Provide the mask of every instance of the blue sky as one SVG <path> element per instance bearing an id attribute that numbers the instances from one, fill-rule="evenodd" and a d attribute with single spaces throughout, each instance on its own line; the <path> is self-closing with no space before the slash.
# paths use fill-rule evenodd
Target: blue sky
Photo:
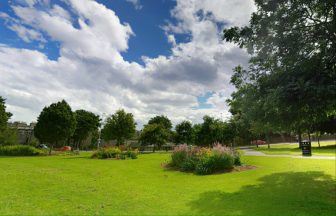
<path id="1" fill-rule="evenodd" d="M 129 61 L 135 61 L 143 65 L 141 58 L 142 56 L 155 57 L 159 55 L 169 55 L 171 46 L 166 39 L 165 33 L 161 27 L 165 24 L 167 20 L 171 20 L 170 12 L 176 4 L 176 2 L 172 0 L 143 0 L 141 3 L 141 9 L 138 9 L 131 4 L 133 3 L 123 0 L 101 0 L 96 1 L 103 4 L 107 7 L 113 9 L 123 23 L 124 22 L 129 23 L 136 35 L 129 40 L 129 50 L 123 53 L 124 58 Z M 13 31 L 5 26 L 5 20 L 2 19 L 0 28 L 0 43 L 11 45 L 11 46 L 20 48 L 37 49 L 46 54 L 52 59 L 57 59 L 59 56 L 59 44 L 55 41 L 49 40 L 42 49 L 36 41 L 28 43 L 24 41 Z M 0 3 L 0 10 L 14 17 L 16 16 L 11 7 L 13 5 L 17 5 L 27 6 L 26 1 L 17 0 Z M 52 2 L 66 7 L 66 4 L 60 0 L 52 0 Z M 180 40 L 187 40 L 187 35 L 178 35 Z M 45 33 L 44 37 L 48 37 Z"/>
<path id="2" fill-rule="evenodd" d="M 233 67 L 239 64 L 245 65 L 248 59 L 246 52 L 233 45 L 221 40 L 223 27 L 246 25 L 254 8 L 252 0 L 82 0 L 10 0 L 0 2 L 0 86 L 0 94 L 7 99 L 8 108 L 14 115 L 11 120 L 34 121 L 43 107 L 53 102 L 63 99 L 67 100 L 74 109 L 87 109 L 98 114 L 111 113 L 121 108 L 133 113 L 139 125 L 143 125 L 151 116 L 163 114 L 169 116 L 175 124 L 183 119 L 199 123 L 204 115 L 228 118 L 230 115 L 225 101 L 234 90 L 229 82 Z"/>

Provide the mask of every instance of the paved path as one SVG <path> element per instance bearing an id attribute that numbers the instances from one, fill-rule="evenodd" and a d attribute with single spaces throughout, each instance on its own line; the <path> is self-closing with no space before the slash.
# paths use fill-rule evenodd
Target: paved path
<path id="1" fill-rule="evenodd" d="M 241 149 L 244 153 L 244 155 L 251 156 L 257 156 L 274 157 L 288 157 L 293 158 L 310 159 L 323 159 L 332 160 L 336 160 L 336 156 L 305 156 L 287 155 L 276 155 L 266 154 L 262 152 L 254 150 L 255 149 L 249 148 L 241 148 Z"/>

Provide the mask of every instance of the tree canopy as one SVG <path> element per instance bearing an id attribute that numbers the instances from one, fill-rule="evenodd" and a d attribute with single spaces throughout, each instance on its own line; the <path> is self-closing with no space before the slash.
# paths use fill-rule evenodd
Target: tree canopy
<path id="1" fill-rule="evenodd" d="M 229 102 L 232 114 L 237 116 L 244 121 L 250 122 L 253 133 L 268 133 L 272 131 L 294 131 L 300 134 L 304 131 L 308 132 L 315 125 L 328 120 L 330 116 L 334 116 L 336 111 L 336 28 L 336 5 L 334 0 L 321 1 L 317 0 L 299 0 L 295 1 L 285 0 L 272 0 L 266 1 L 256 0 L 257 11 L 251 15 L 250 26 L 240 27 L 234 27 L 224 30 L 224 40 L 233 42 L 246 49 L 251 56 L 248 69 L 237 67 L 231 81 L 237 89 Z"/>
<path id="2" fill-rule="evenodd" d="M 156 116 L 152 118 L 148 121 L 148 124 L 161 124 L 165 129 L 170 130 L 172 129 L 172 124 L 169 118 L 163 115 L 159 116 Z"/>
<path id="3" fill-rule="evenodd" d="M 191 123 L 192 122 L 186 121 L 182 121 L 182 122 L 176 125 L 175 128 L 176 133 L 175 138 L 175 142 L 178 143 L 184 143 L 189 144 L 193 143 L 193 127 Z"/>
<path id="4" fill-rule="evenodd" d="M 107 118 L 106 122 L 102 130 L 102 136 L 104 140 L 116 140 L 118 145 L 124 144 L 126 140 L 132 138 L 134 135 L 136 130 L 136 124 L 134 120 L 133 115 L 132 113 L 126 113 L 123 109 L 119 110 L 114 114 Z"/>
<path id="5" fill-rule="evenodd" d="M 157 146 L 159 148 L 167 142 L 170 136 L 169 130 L 166 128 L 161 124 L 152 123 L 144 126 L 143 130 L 142 130 L 140 135 L 139 140 L 143 145 L 153 145 L 153 151 L 155 151 L 155 147 Z"/>
<path id="6" fill-rule="evenodd" d="M 199 125 L 196 125 L 194 128 L 196 134 L 197 140 L 196 144 L 199 145 L 203 146 L 212 145 L 217 142 L 224 144 L 230 144 L 232 143 L 235 136 L 235 130 L 233 126 L 228 122 L 225 122 L 215 118 L 208 116 L 204 116 L 203 119 L 203 123 Z"/>
<path id="7" fill-rule="evenodd" d="M 4 98 L 0 96 L 0 131 L 4 130 L 5 129 L 6 129 L 8 121 L 12 115 L 10 112 L 6 112 L 5 98 L 4 100 Z"/>
<path id="8" fill-rule="evenodd" d="M 76 126 L 76 119 L 75 115 L 72 111 L 71 108 L 65 100 L 63 100 L 60 102 L 54 103 L 49 106 L 44 108 L 40 114 L 38 118 L 37 123 L 34 129 L 34 133 L 40 142 L 46 142 L 53 145 L 60 145 L 60 142 L 65 140 L 71 137 L 74 133 Z"/>
<path id="9" fill-rule="evenodd" d="M 76 128 L 72 137 L 78 148 L 80 147 L 81 142 L 87 138 L 91 133 L 93 133 L 98 130 L 98 128 L 100 125 L 100 120 L 99 116 L 94 114 L 94 113 L 84 110 L 77 110 L 75 111 L 76 117 Z"/>

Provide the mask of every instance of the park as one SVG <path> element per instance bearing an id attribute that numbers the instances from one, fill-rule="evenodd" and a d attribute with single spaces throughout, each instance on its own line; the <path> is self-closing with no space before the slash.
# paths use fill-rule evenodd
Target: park
<path id="1" fill-rule="evenodd" d="M 34 1 L 8 2 L 8 8 L 0 14 L 0 20 L 10 33 L 0 28 L 9 41 L 22 41 L 14 48 L 0 40 L 0 215 L 180 215 L 293 216 L 332 216 L 336 214 L 336 5 L 334 0 L 321 1 L 291 0 L 247 1 L 231 3 L 226 0 L 200 1 L 171 1 L 166 11 L 160 11 L 165 1 L 148 5 L 141 1 L 107 2 L 98 0 Z M 141 65 L 126 50 L 135 43 L 145 51 L 142 42 L 138 44 L 135 40 L 128 44 L 128 39 L 144 32 L 130 26 L 139 21 L 138 14 L 164 33 L 172 53 L 154 58 L 141 54 Z M 153 49 L 158 41 L 150 37 Z M 39 72 L 30 77 L 31 69 Z M 170 14 L 172 20 L 159 14 Z M 58 49 L 58 54 L 53 53 L 49 49 Z M 162 18 L 164 24 L 155 22 Z M 218 13 L 220 6 L 225 12 Z M 129 17 L 131 24 L 124 22 Z"/>

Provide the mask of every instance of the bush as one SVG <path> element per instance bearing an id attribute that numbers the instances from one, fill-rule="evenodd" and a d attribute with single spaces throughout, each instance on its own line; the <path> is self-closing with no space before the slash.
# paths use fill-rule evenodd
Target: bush
<path id="1" fill-rule="evenodd" d="M 188 147 L 185 143 L 184 145 L 180 145 L 174 148 L 174 149 L 173 153 L 171 157 L 172 159 L 171 164 L 174 166 L 181 167 L 184 162 L 185 161 L 187 157 Z"/>
<path id="2" fill-rule="evenodd" d="M 212 148 L 207 148 L 189 147 L 186 145 L 181 145 L 176 147 L 173 152 L 171 158 L 172 159 L 170 165 L 179 169 L 183 171 L 193 171 L 197 174 L 203 175 L 210 174 L 215 172 L 227 170 L 232 169 L 236 165 L 240 165 L 240 155 L 235 151 L 221 145 L 217 144 Z"/>
<path id="3" fill-rule="evenodd" d="M 14 145 L 12 146 L 6 146 L 0 147 L 0 156 L 34 156 L 41 155 L 44 153 L 38 149 L 35 148 L 35 147 L 24 145 Z"/>
<path id="4" fill-rule="evenodd" d="M 108 147 L 106 148 L 101 148 L 97 150 L 97 151 L 93 153 L 92 158 L 105 159 L 111 158 L 122 159 L 122 160 L 127 158 L 136 159 L 138 154 L 138 152 L 137 150 L 131 151 L 130 150 L 126 151 L 122 151 L 120 148 L 116 147 Z"/>
<path id="5" fill-rule="evenodd" d="M 126 155 L 126 156 L 132 159 L 137 159 L 137 157 L 138 153 L 139 153 L 137 149 L 132 151 L 130 150 L 129 150 L 123 153 Z"/>
<path id="6" fill-rule="evenodd" d="M 5 129 L 1 131 L 0 129 L 0 146 L 17 145 L 19 142 L 18 137 L 18 133 L 16 129 L 8 128 Z"/>

